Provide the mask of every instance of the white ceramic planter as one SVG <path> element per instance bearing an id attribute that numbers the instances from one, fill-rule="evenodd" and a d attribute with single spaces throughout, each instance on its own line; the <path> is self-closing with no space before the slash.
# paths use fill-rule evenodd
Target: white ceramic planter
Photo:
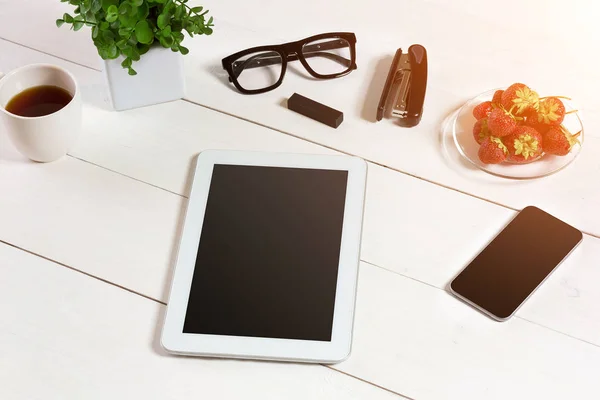
<path id="1" fill-rule="evenodd" d="M 134 62 L 132 66 L 138 74 L 131 77 L 121 65 L 123 58 L 104 61 L 105 66 L 104 71 L 111 97 L 113 108 L 118 111 L 171 101 L 183 98 L 185 89 L 182 54 L 160 47 L 152 47 L 138 62 Z"/>

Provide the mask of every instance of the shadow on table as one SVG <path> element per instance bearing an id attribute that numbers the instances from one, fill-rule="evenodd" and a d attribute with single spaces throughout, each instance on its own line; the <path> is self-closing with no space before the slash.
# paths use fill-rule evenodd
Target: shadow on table
<path id="1" fill-rule="evenodd" d="M 205 70 L 210 75 L 216 78 L 216 80 L 229 89 L 237 93 L 240 93 L 234 85 L 229 80 L 229 76 L 227 72 L 220 66 L 211 65 L 213 66 L 208 66 Z M 316 78 L 310 75 L 306 71 L 291 63 L 288 63 L 287 66 L 286 76 L 291 73 L 295 75 L 299 76 L 305 79 L 313 81 L 321 81 L 321 79 Z M 285 77 L 284 80 L 285 83 Z"/>
<path id="2" fill-rule="evenodd" d="M 470 162 L 463 157 L 458 150 L 454 142 L 453 131 L 453 126 L 460 109 L 461 105 L 459 105 L 448 114 L 440 124 L 439 144 L 442 151 L 444 161 L 449 168 L 460 172 L 460 169 L 477 170 L 477 168 Z"/>
<path id="3" fill-rule="evenodd" d="M 370 122 L 376 122 L 377 109 L 389 70 L 393 60 L 393 56 L 390 55 L 372 63 L 373 67 L 369 66 L 373 71 L 371 77 L 368 81 L 366 88 L 362 91 L 365 95 L 363 106 L 360 112 L 361 118 L 362 118 Z"/>
<path id="4" fill-rule="evenodd" d="M 164 285 L 160 301 L 162 304 L 166 305 L 168 300 L 179 249 L 189 198 L 195 170 L 197 162 L 197 153 L 190 162 L 183 195 L 186 199 L 182 203 L 178 217 L 178 220 L 171 248 L 171 255 L 169 265 L 166 276 L 164 278 Z M 160 340 L 166 311 L 166 307 L 160 307 L 152 343 L 152 347 L 153 351 L 160 355 L 169 355 L 162 347 Z"/>

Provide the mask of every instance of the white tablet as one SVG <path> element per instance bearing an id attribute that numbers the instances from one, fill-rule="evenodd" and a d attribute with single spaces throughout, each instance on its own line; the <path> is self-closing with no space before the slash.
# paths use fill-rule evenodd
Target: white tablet
<path id="1" fill-rule="evenodd" d="M 218 357 L 332 363 L 341 361 L 350 355 L 366 177 L 366 162 L 356 157 L 226 151 L 203 151 L 198 157 L 170 293 L 161 342 L 166 350 L 176 354 Z"/>

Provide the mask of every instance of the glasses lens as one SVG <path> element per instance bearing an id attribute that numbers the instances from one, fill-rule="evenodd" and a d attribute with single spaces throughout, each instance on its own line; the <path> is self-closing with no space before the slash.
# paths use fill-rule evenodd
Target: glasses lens
<path id="1" fill-rule="evenodd" d="M 308 64 L 317 74 L 324 75 L 336 75 L 348 71 L 351 66 L 351 58 L 350 43 L 344 39 L 338 38 L 329 38 L 315 41 L 308 43 L 303 46 L 302 52 Z"/>
<path id="2" fill-rule="evenodd" d="M 246 90 L 253 90 L 264 89 L 274 85 L 280 79 L 282 72 L 282 58 L 279 53 L 272 51 L 265 51 L 263 52 L 258 52 L 245 55 L 236 60 L 232 65 L 234 74 L 237 78 L 238 83 Z"/>

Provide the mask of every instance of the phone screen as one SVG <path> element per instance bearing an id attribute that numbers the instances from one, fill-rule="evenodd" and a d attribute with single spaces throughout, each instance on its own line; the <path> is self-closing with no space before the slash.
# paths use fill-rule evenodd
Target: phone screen
<path id="1" fill-rule="evenodd" d="M 580 242 L 583 236 L 580 231 L 536 207 L 526 207 L 501 232 L 451 283 L 451 288 L 454 293 L 496 318 L 503 320 L 511 316 L 530 295 Z"/>

